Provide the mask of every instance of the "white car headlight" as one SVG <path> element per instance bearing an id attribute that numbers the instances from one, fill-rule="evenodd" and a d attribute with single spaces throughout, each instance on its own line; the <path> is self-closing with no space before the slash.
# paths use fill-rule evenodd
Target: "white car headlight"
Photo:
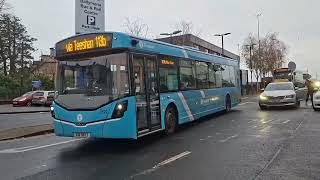
<path id="1" fill-rule="evenodd" d="M 267 96 L 266 96 L 262 94 L 258 97 L 260 97 L 260 100 L 267 100 L 268 99 Z"/>

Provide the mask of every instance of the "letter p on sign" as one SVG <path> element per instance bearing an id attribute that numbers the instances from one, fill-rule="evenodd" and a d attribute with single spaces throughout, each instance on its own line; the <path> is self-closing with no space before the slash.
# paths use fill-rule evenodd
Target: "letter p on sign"
<path id="1" fill-rule="evenodd" d="M 87 19 L 87 24 L 90 25 L 96 25 L 96 17 L 92 16 L 89 16 L 88 14 Z"/>

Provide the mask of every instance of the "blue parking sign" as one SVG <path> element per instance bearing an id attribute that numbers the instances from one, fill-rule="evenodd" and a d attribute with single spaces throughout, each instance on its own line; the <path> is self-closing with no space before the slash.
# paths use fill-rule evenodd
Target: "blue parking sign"
<path id="1" fill-rule="evenodd" d="M 39 80 L 37 81 L 32 81 L 32 88 L 38 89 L 41 88 L 42 84 L 43 83 Z"/>

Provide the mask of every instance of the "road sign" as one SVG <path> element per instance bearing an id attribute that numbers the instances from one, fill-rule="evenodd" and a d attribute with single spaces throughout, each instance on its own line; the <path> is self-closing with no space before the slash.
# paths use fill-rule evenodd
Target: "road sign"
<path id="1" fill-rule="evenodd" d="M 105 0 L 75 0 L 75 30 L 76 34 L 80 34 L 96 32 L 104 32 L 105 30 Z"/>
<path id="2" fill-rule="evenodd" d="M 296 64 L 293 62 L 291 60 L 288 64 L 288 68 L 292 71 L 295 71 L 296 69 Z"/>
<path id="3" fill-rule="evenodd" d="M 39 79 L 38 81 L 32 81 L 32 88 L 36 89 L 40 89 L 42 85 L 42 83 Z"/>

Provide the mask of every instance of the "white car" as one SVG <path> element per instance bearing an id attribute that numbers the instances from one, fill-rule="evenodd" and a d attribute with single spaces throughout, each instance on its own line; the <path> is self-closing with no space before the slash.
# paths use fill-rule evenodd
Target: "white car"
<path id="1" fill-rule="evenodd" d="M 269 107 L 277 107 L 281 106 L 298 107 L 300 106 L 300 98 L 298 98 L 295 90 L 296 90 L 293 83 L 291 82 L 279 82 L 275 83 L 272 83 L 268 84 L 264 90 L 264 92 L 260 94 L 259 101 L 259 105 L 261 109 L 261 110 L 265 109 Z"/>
<path id="2" fill-rule="evenodd" d="M 320 90 L 319 90 L 315 92 L 313 96 L 313 109 L 316 111 L 320 111 Z"/>
<path id="3" fill-rule="evenodd" d="M 38 91 L 34 93 L 32 99 L 32 105 L 51 105 L 49 104 L 53 102 L 52 101 L 47 99 L 51 94 L 55 94 L 55 91 Z"/>

